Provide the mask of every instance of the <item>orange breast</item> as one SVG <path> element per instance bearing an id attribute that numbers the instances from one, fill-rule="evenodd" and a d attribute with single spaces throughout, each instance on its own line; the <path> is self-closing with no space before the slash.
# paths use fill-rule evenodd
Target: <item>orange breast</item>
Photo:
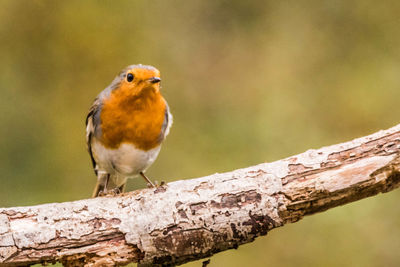
<path id="1" fill-rule="evenodd" d="M 147 151 L 158 146 L 162 140 L 160 137 L 162 125 L 165 117 L 166 104 L 164 99 L 159 92 L 151 90 L 144 91 L 138 96 L 131 95 L 129 91 L 122 88 L 113 91 L 108 99 L 104 101 L 100 115 L 102 132 L 102 144 L 109 148 L 117 148 L 123 143 L 130 143 L 143 150 Z"/>

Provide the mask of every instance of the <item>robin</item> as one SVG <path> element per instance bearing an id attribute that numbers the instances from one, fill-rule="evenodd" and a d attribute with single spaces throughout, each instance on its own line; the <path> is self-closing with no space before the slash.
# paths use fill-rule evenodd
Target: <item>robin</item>
<path id="1" fill-rule="evenodd" d="M 142 176 L 150 187 L 155 186 L 144 174 L 145 170 L 154 162 L 158 155 L 163 141 L 168 134 L 172 123 L 172 117 L 167 103 L 160 92 L 160 71 L 153 67 L 139 64 L 128 66 L 112 81 L 110 85 L 99 94 L 92 105 L 86 119 L 86 137 L 87 145 L 97 179 L 97 183 L 93 193 L 93 197 L 110 193 L 119 193 L 124 191 L 127 178 Z"/>

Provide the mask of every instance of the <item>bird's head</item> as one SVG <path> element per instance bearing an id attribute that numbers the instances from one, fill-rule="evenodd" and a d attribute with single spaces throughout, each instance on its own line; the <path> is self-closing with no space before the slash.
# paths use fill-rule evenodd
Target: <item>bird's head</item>
<path id="1" fill-rule="evenodd" d="M 132 93 L 136 95 L 141 93 L 145 91 L 152 91 L 158 93 L 160 89 L 160 85 L 161 79 L 159 70 L 151 66 L 147 65 L 143 65 L 139 64 L 140 65 L 133 65 L 129 66 L 122 71 L 119 76 L 120 80 L 120 85 L 119 83 L 120 88 L 128 89 Z"/>

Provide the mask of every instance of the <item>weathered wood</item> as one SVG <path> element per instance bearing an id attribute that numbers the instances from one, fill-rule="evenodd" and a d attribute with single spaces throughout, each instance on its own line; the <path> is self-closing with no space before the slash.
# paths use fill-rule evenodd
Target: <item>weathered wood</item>
<path id="1" fill-rule="evenodd" d="M 165 186 L 154 189 L 144 189 L 113 197 L 102 197 L 72 202 L 47 204 L 37 206 L 0 209 L 0 264 L 8 266 L 60 261 L 67 266 L 109 266 L 138 262 L 145 264 L 179 264 L 211 256 L 215 253 L 247 243 L 275 228 L 290 222 L 296 222 L 304 216 L 393 189 L 400 185 L 400 124 L 390 129 L 345 143 L 313 150 L 278 161 L 196 179 L 172 182 Z"/>

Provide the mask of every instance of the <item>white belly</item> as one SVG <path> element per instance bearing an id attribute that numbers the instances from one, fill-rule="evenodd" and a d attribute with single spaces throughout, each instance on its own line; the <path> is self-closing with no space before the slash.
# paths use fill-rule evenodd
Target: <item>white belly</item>
<path id="1" fill-rule="evenodd" d="M 93 140 L 92 147 L 93 154 L 95 159 L 98 166 L 98 171 L 104 171 L 111 174 L 119 174 L 127 178 L 133 177 L 144 171 L 154 162 L 158 155 L 161 147 L 161 145 L 148 151 L 144 151 L 136 148 L 133 144 L 122 144 L 118 149 L 113 149 L 105 148 L 101 143 L 96 140 Z"/>

